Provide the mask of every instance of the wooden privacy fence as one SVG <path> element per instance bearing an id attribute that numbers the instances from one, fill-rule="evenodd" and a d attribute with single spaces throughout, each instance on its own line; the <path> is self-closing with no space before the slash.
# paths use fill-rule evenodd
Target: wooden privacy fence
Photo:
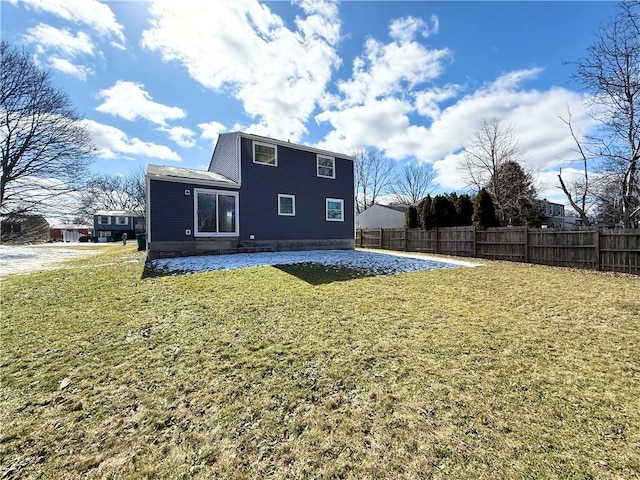
<path id="1" fill-rule="evenodd" d="M 421 252 L 511 261 L 629 273 L 640 275 L 640 229 L 599 230 L 595 229 L 566 230 L 560 229 L 531 229 L 523 227 L 509 228 L 494 228 L 482 230 L 471 227 L 453 227 L 428 230 L 416 229 L 360 229 L 356 231 L 356 247 L 375 248 L 415 252 Z"/>

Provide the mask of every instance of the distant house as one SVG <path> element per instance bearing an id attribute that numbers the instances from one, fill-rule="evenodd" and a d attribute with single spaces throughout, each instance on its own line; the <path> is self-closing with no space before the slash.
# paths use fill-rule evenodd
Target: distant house
<path id="1" fill-rule="evenodd" d="M 242 132 L 220 134 L 207 172 L 150 164 L 147 170 L 147 248 L 150 258 L 219 252 L 252 251 L 259 249 L 280 250 L 301 250 L 325 248 L 353 249 L 355 244 L 354 211 L 354 158 L 347 155 Z"/>
<path id="2" fill-rule="evenodd" d="M 2 242 L 30 243 L 45 242 L 49 239 L 49 224 L 43 216 L 39 215 L 7 215 L 0 217 L 0 238 Z"/>
<path id="3" fill-rule="evenodd" d="M 50 229 L 49 236 L 51 241 L 62 242 L 78 242 L 80 237 L 85 236 L 92 236 L 92 227 L 88 225 L 68 224 L 54 224 Z"/>
<path id="4" fill-rule="evenodd" d="M 128 239 L 133 239 L 137 233 L 143 233 L 145 228 L 143 216 L 135 212 L 127 210 L 100 210 L 94 213 L 93 229 L 94 235 L 98 242 L 103 242 L 118 241 L 122 239 L 122 235 L 126 232 Z"/>
<path id="5" fill-rule="evenodd" d="M 405 213 L 409 205 L 384 205 L 374 204 L 356 216 L 356 224 L 358 229 L 379 228 L 402 228 L 405 224 Z"/>
<path id="6" fill-rule="evenodd" d="M 536 200 L 537 204 L 540 209 L 548 218 L 546 225 L 552 228 L 570 228 L 582 225 L 582 221 L 579 217 L 573 216 L 565 216 L 565 206 L 562 204 L 551 202 L 545 199 L 541 200 Z"/>

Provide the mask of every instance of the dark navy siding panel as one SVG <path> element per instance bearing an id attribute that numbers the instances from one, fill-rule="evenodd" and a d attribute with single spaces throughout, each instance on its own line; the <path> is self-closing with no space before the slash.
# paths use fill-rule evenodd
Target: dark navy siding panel
<path id="1" fill-rule="evenodd" d="M 238 133 L 227 133 L 225 134 L 220 134 L 215 148 L 211 163 L 209 167 L 209 171 L 222 175 L 238 183 L 240 182 L 240 176 L 237 146 Z"/>
<path id="2" fill-rule="evenodd" d="M 252 163 L 252 140 L 243 138 L 241 142 L 241 159 L 242 185 L 240 193 L 240 239 L 249 239 L 249 235 L 255 235 L 255 240 L 354 239 L 354 193 L 353 160 L 336 158 L 336 179 L 317 178 L 316 169 L 316 153 L 278 146 L 278 166 L 274 167 Z M 326 198 L 338 198 L 344 200 L 344 222 L 326 222 Z M 296 215 L 292 217 L 278 215 L 277 194 L 290 194 L 296 196 Z"/>
<path id="3" fill-rule="evenodd" d="M 128 217 L 128 225 L 115 225 L 116 217 L 114 216 L 111 217 L 111 225 L 98 224 L 97 217 L 94 216 L 94 232 L 103 231 L 112 231 L 117 232 L 134 230 L 133 217 Z"/>
<path id="4" fill-rule="evenodd" d="M 222 191 L 229 189 L 193 184 L 151 180 L 149 196 L 151 223 L 151 242 L 178 241 L 192 241 L 194 237 L 194 188 L 199 188 Z M 191 235 L 184 234 L 187 229 L 191 230 Z M 191 195 L 185 195 L 185 190 L 189 190 Z"/>

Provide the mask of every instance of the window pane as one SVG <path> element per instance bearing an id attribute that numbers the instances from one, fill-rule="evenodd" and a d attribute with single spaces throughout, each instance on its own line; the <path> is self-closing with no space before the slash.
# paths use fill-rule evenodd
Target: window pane
<path id="1" fill-rule="evenodd" d="M 255 161 L 259 163 L 275 164 L 275 149 L 276 148 L 262 145 L 255 145 Z"/>
<path id="2" fill-rule="evenodd" d="M 198 231 L 200 232 L 217 233 L 216 222 L 216 195 L 212 194 L 198 193 L 198 210 L 197 214 L 198 220 Z"/>
<path id="3" fill-rule="evenodd" d="M 327 218 L 332 219 L 342 219 L 342 203 L 335 201 L 327 201 Z"/>
<path id="4" fill-rule="evenodd" d="M 317 157 L 318 173 L 319 176 L 334 177 L 334 159 L 325 157 Z"/>
<path id="5" fill-rule="evenodd" d="M 235 218 L 235 197 L 230 195 L 218 195 L 218 206 L 219 228 L 219 232 L 235 232 L 236 219 Z"/>
<path id="6" fill-rule="evenodd" d="M 280 214 L 291 215 L 292 215 L 294 211 L 293 208 L 293 198 L 289 197 L 280 197 Z"/>

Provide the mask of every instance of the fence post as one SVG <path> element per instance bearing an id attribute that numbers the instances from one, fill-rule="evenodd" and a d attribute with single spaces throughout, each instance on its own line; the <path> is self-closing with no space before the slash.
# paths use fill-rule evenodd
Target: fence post
<path id="1" fill-rule="evenodd" d="M 405 227 L 403 231 L 404 235 L 404 250 L 405 252 L 407 251 L 408 239 L 407 241 L 408 233 L 408 229 Z"/>
<path id="2" fill-rule="evenodd" d="M 596 270 L 599 271 L 601 270 L 600 247 L 600 237 L 599 230 L 597 227 L 594 232 L 594 237 L 595 254 Z"/>
<path id="3" fill-rule="evenodd" d="M 435 237 L 434 246 L 435 254 L 439 253 L 438 252 L 438 230 L 437 226 L 434 230 Z"/>
<path id="4" fill-rule="evenodd" d="M 476 228 L 477 227 L 473 226 L 473 257 L 476 258 L 477 258 L 477 241 L 476 232 L 477 234 Z"/>
<path id="5" fill-rule="evenodd" d="M 383 229 L 381 228 L 379 228 L 379 248 L 382 249 L 383 247 Z"/>
<path id="6" fill-rule="evenodd" d="M 524 232 L 524 262 L 528 264 L 528 250 L 529 246 L 528 237 L 528 229 L 525 225 Z"/>

